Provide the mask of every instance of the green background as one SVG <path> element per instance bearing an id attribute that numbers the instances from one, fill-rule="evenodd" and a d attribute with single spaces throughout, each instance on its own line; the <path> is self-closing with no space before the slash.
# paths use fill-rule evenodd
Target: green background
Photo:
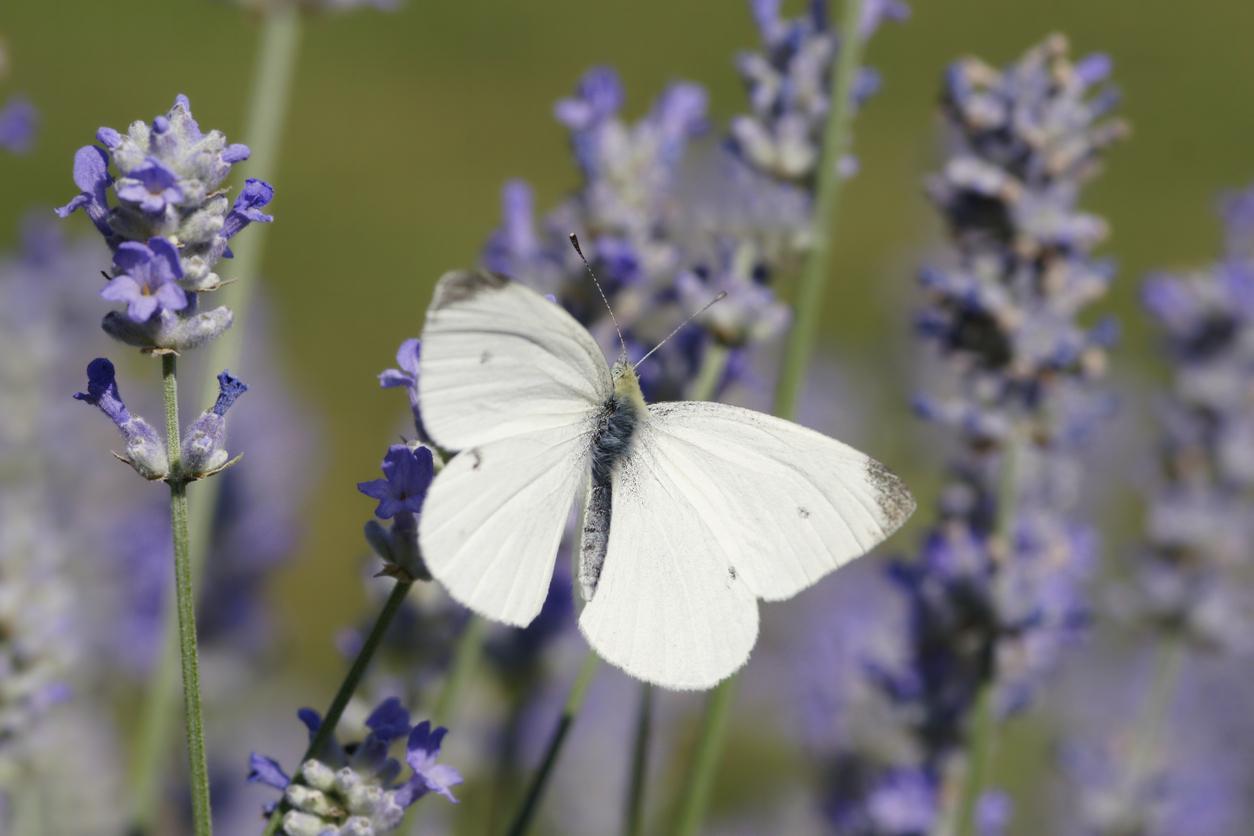
<path id="1" fill-rule="evenodd" d="M 330 640 L 362 608 L 360 526 L 371 510 L 353 483 L 373 476 L 384 448 L 402 425 L 403 396 L 378 390 L 375 378 L 403 338 L 417 335 L 432 282 L 443 270 L 472 263 L 498 216 L 498 187 L 509 176 L 532 180 L 540 209 L 551 204 L 576 182 L 563 131 L 551 116 L 553 102 L 593 63 L 614 64 L 629 90 L 628 114 L 639 114 L 668 80 L 692 79 L 708 86 L 716 125 L 745 107 L 732 56 L 757 41 L 745 3 L 679 0 L 498 2 L 411 2 L 397 15 L 364 12 L 313 19 L 305 26 L 293 102 L 276 176 L 275 224 L 246 233 L 268 239 L 263 281 L 280 336 L 281 364 L 322 426 L 317 483 L 300 554 L 281 574 L 276 593 L 292 624 L 295 667 L 330 688 L 342 665 Z M 824 315 L 825 348 L 841 361 L 875 370 L 881 358 L 905 356 L 915 268 L 941 240 L 939 226 L 919 187 L 942 151 L 935 98 L 946 62 L 968 53 L 1002 65 L 1050 32 L 1066 32 L 1078 53 L 1110 52 L 1134 135 L 1111 153 L 1109 169 L 1090 189 L 1085 205 L 1110 219 L 1114 234 L 1104 250 L 1120 263 L 1119 282 L 1105 308 L 1122 315 L 1126 336 L 1114 362 L 1126 370 L 1150 369 L 1151 344 L 1136 312 L 1137 284 L 1150 269 L 1202 261 L 1218 251 L 1220 233 L 1212 211 L 1217 192 L 1254 180 L 1254 61 L 1249 60 L 1254 4 L 1240 0 L 1182 3 L 1165 0 L 918 0 L 908 24 L 887 26 L 874 40 L 868 57 L 885 82 L 854 128 L 863 170 L 843 194 L 830 293 Z M 0 159 L 0 242 L 11 242 L 20 216 L 31 207 L 59 205 L 76 192 L 69 176 L 73 152 L 102 124 L 118 127 L 165 112 L 177 92 L 187 92 L 203 128 L 217 127 L 239 142 L 260 26 L 249 14 L 209 0 L 27 0 L 0 6 L 0 34 L 8 43 L 11 71 L 0 92 L 24 91 L 40 109 L 44 123 L 34 154 Z M 891 410 L 886 425 L 905 427 L 910 376 L 881 373 L 876 401 Z M 903 463 L 907 473 L 933 467 L 930 460 Z M 67 223 L 86 235 L 81 216 Z"/>

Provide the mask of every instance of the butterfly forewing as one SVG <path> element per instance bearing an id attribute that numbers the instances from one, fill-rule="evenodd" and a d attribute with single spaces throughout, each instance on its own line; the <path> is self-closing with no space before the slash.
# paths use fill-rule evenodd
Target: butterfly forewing
<path id="1" fill-rule="evenodd" d="M 559 306 L 506 279 L 484 272 L 449 273 L 439 281 L 423 335 L 419 382 L 423 422 L 436 444 L 459 452 L 437 476 L 426 499 L 420 525 L 420 542 L 427 566 L 453 597 L 488 618 L 523 627 L 538 614 L 548 589 L 558 546 L 577 492 L 588 471 L 588 458 L 595 415 L 613 390 L 605 358 L 587 331 Z"/>
<path id="2" fill-rule="evenodd" d="M 587 330 L 559 306 L 523 286 L 494 274 L 472 271 L 448 272 L 438 283 L 423 333 L 419 380 L 419 395 L 424 425 L 438 444 L 447 449 L 457 450 L 532 431 L 586 421 L 612 395 L 612 385 L 605 357 Z"/>

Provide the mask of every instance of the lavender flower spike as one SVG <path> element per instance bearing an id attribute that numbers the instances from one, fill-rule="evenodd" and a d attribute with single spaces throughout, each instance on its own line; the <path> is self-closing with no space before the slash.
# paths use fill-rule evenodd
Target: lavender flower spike
<path id="1" fill-rule="evenodd" d="M 215 404 L 201 415 L 189 426 L 181 447 L 182 466 L 184 478 L 195 479 L 210 475 L 224 467 L 228 462 L 229 456 L 225 446 L 225 414 L 234 403 L 248 388 L 242 381 L 230 375 L 229 371 L 224 371 L 218 375 L 220 392 Z"/>
<path id="2" fill-rule="evenodd" d="M 122 400 L 116 383 L 115 368 L 107 358 L 96 358 L 87 367 L 88 384 L 86 393 L 75 393 L 74 398 L 96 406 L 116 424 L 126 442 L 126 456 L 123 460 L 129 464 L 141 475 L 150 480 L 164 479 L 169 473 L 169 463 L 164 445 L 152 426 L 140 417 L 131 415 Z"/>
<path id="3" fill-rule="evenodd" d="M 215 271 L 218 261 L 231 256 L 229 241 L 250 223 L 271 221 L 271 217 L 260 210 L 274 198 L 271 185 L 251 178 L 232 203 L 223 184 L 234 166 L 250 157 L 247 146 L 229 143 L 220 131 L 202 132 L 191 113 L 189 100 L 180 94 L 169 111 L 149 122 L 136 121 L 124 132 L 103 126 L 96 133 L 97 144 L 81 147 L 75 156 L 74 181 L 81 193 L 56 212 L 63 218 L 82 208 L 115 252 L 128 244 L 163 239 L 175 245 L 177 266 L 172 280 L 186 293 L 208 292 L 220 288 L 223 280 Z M 147 347 L 172 348 L 150 337 Z M 131 334 L 118 338 L 133 343 L 144 338 Z M 130 316 L 135 319 L 151 304 L 146 303 Z M 172 323 L 163 327 L 166 332 L 177 330 Z M 184 309 L 162 305 L 165 310 Z"/>

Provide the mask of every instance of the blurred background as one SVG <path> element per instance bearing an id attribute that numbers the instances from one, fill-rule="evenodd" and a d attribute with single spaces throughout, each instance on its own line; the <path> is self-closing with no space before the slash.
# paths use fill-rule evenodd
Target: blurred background
<path id="1" fill-rule="evenodd" d="M 262 275 L 241 278 L 263 285 L 271 337 L 262 357 L 249 352 L 237 371 L 247 379 L 255 365 L 267 365 L 292 391 L 292 456 L 301 455 L 297 544 L 269 587 L 282 629 L 282 663 L 303 703 L 323 705 L 344 670 L 335 637 L 367 611 L 362 526 L 373 506 L 354 486 L 376 476 L 382 453 L 406 426 L 403 396 L 380 390 L 375 375 L 391 365 L 400 340 L 418 335 L 434 281 L 445 269 L 473 265 L 500 216 L 500 188 L 509 177 L 531 181 L 539 208 L 553 205 L 578 181 L 563 127 L 553 119 L 553 106 L 593 64 L 617 67 L 627 90 L 626 115 L 641 114 L 666 83 L 684 78 L 706 86 L 716 127 L 745 107 L 732 56 L 758 43 L 752 20 L 741 3 L 635 2 L 432 3 L 410 0 L 394 13 L 365 11 L 311 18 L 304 28 L 293 98 L 275 175 L 274 225 L 247 233 L 268 238 Z M 924 523 L 939 459 L 910 415 L 909 398 L 920 382 L 912 367 L 911 313 L 917 302 L 915 271 L 944 241 L 941 224 L 920 183 L 942 160 L 942 134 L 936 104 L 943 71 L 950 61 L 972 53 L 1001 66 L 1052 31 L 1066 33 L 1077 53 L 1108 52 L 1134 135 L 1111 152 L 1108 169 L 1087 192 L 1086 208 L 1108 219 L 1113 232 L 1101 253 L 1118 261 L 1118 277 L 1100 312 L 1117 314 L 1125 331 L 1111 361 L 1117 378 L 1135 383 L 1162 377 L 1137 297 L 1147 271 L 1205 261 L 1219 251 L 1221 231 L 1213 210 L 1218 192 L 1254 181 L 1254 112 L 1243 96 L 1254 84 L 1247 39 L 1254 28 L 1254 3 L 1214 0 L 1187 7 L 1165 0 L 1006 2 L 999 0 L 919 1 L 906 25 L 888 26 L 872 41 L 866 61 L 881 72 L 884 87 L 857 118 L 854 145 L 862 167 L 843 193 L 822 332 L 822 351 L 841 375 L 843 402 L 827 429 L 893 465 L 918 490 Z M 251 14 L 210 0 L 9 1 L 0 10 L 11 73 L 1 92 L 21 91 L 39 108 L 41 129 L 31 154 L 0 157 L 0 248 L 13 249 L 23 217 L 65 203 L 76 191 L 69 175 L 74 152 L 102 125 L 118 127 L 165 112 L 177 92 L 188 94 L 200 123 L 247 144 L 242 127 L 260 25 Z M 1107 505 L 1106 548 L 1116 553 L 1135 537 L 1138 497 L 1127 492 Z M 153 366 L 126 359 L 124 393 L 157 382 Z M 1145 434 L 1140 416 L 1124 411 L 1108 432 Z M 1048 755 L 1040 731 L 1028 726 L 1029 760 Z M 271 491 L 284 492 L 283 459 L 256 456 L 275 470 Z M 79 217 L 61 224 L 73 237 L 89 237 L 89 224 Z M 85 268 L 81 293 L 93 296 L 98 276 Z M 133 477 L 117 467 L 118 490 L 136 490 Z M 894 543 L 908 551 L 918 534 L 908 528 Z M 1013 766 L 1029 777 L 1049 768 L 1033 763 Z M 96 353 L 122 354 L 100 334 Z M 678 713 L 698 705 L 684 696 Z M 244 398 L 238 416 L 254 407 Z"/>

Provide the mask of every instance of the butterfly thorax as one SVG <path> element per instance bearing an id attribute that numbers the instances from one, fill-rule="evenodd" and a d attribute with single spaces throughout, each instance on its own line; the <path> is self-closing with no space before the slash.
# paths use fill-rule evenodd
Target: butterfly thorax
<path id="1" fill-rule="evenodd" d="M 646 406 L 635 371 L 625 360 L 619 360 L 612 369 L 614 393 L 604 404 L 598 416 L 592 448 L 593 482 L 608 485 L 615 464 L 629 453 L 640 421 L 647 415 Z"/>

